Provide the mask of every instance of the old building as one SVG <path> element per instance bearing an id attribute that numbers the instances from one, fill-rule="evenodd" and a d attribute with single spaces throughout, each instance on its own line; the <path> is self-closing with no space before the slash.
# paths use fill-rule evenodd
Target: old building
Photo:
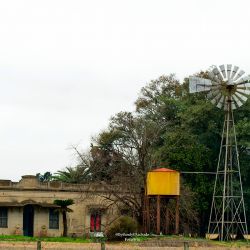
<path id="1" fill-rule="evenodd" d="M 85 235 L 93 232 L 104 231 L 108 224 L 119 215 L 118 210 L 112 206 L 108 207 L 104 196 L 105 192 L 103 187 L 96 185 L 69 184 L 60 182 L 39 182 L 36 176 L 26 175 L 18 182 L 13 182 L 9 180 L 0 180 L 0 234 L 9 235 L 13 234 L 31 236 L 61 236 L 63 231 L 62 215 L 53 203 L 55 199 L 63 200 L 68 199 L 72 199 L 75 204 L 69 207 L 74 211 L 67 214 L 68 228 L 68 235 Z"/>

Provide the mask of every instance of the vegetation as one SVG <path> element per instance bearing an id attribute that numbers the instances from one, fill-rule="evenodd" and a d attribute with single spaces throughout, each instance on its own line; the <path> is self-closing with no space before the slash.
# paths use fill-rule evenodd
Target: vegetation
<path id="1" fill-rule="evenodd" d="M 86 170 L 84 168 L 80 166 L 75 166 L 77 167 L 67 167 L 65 168 L 67 169 L 58 171 L 53 177 L 53 180 L 60 181 L 68 183 L 83 183 L 87 181 L 88 179 L 88 171 L 84 171 Z"/>
<path id="2" fill-rule="evenodd" d="M 36 175 L 37 179 L 41 182 L 47 182 L 52 180 L 53 178 L 53 176 L 51 172 L 46 172 L 43 174 L 37 173 Z"/>
<path id="3" fill-rule="evenodd" d="M 10 235 L 0 235 L 0 241 L 21 241 L 21 242 L 25 241 L 29 242 L 41 240 L 41 241 L 50 242 L 66 242 L 83 243 L 88 243 L 93 241 L 90 239 L 79 238 L 65 237 L 32 237 L 28 236 Z"/>
<path id="4" fill-rule="evenodd" d="M 108 240 L 122 240 L 127 237 L 122 234 L 129 234 L 136 233 L 138 229 L 138 227 L 137 223 L 133 218 L 126 216 L 122 216 L 112 224 L 109 228 L 107 232 L 107 236 Z"/>
<path id="5" fill-rule="evenodd" d="M 224 113 L 209 102 L 204 93 L 188 94 L 188 78 L 181 83 L 172 75 L 160 77 L 152 81 L 142 89 L 138 98 L 135 102 L 135 112 L 120 112 L 112 117 L 106 130 L 102 131 L 93 140 L 89 152 L 82 153 L 74 146 L 78 159 L 78 165 L 64 171 L 60 171 L 56 174 L 63 179 L 68 173 L 67 182 L 78 183 L 99 182 L 106 186 L 109 193 L 108 199 L 129 209 L 132 216 L 142 223 L 143 196 L 147 170 L 158 167 L 169 167 L 180 171 L 191 172 L 215 172 L 217 164 Z M 190 234 L 204 235 L 207 225 L 210 207 L 214 177 L 210 175 L 194 175 L 182 174 L 183 186 L 181 199 L 181 231 Z M 250 102 L 249 100 L 235 112 L 235 120 L 241 166 L 242 179 L 245 192 L 246 211 L 248 215 L 250 208 L 250 187 L 248 165 L 250 158 L 249 148 L 250 140 Z M 115 184 L 128 192 L 122 195 L 118 194 L 113 190 L 109 190 L 107 184 Z M 205 72 L 201 72 L 197 75 L 207 76 Z"/>
<path id="6" fill-rule="evenodd" d="M 62 213 L 63 219 L 63 237 L 67 237 L 68 226 L 67 225 L 67 213 L 72 212 L 73 212 L 73 210 L 67 207 L 74 204 L 74 201 L 72 199 L 68 199 L 66 200 L 54 200 L 54 204 L 58 206 L 59 206 L 58 211 L 60 211 Z"/>
<path id="7" fill-rule="evenodd" d="M 222 247 L 226 249 L 233 247 L 236 248 L 249 247 L 249 241 L 239 241 L 241 240 L 231 242 L 227 242 L 213 241 L 200 238 L 194 238 L 178 236 L 169 236 L 163 235 L 159 236 L 153 235 L 146 236 L 140 236 L 130 237 L 131 240 L 124 241 L 124 244 L 128 244 L 133 245 L 135 243 L 153 240 L 155 243 L 155 240 L 160 241 L 169 241 L 172 246 L 174 241 L 176 243 L 181 242 L 183 245 L 183 242 L 188 242 L 190 246 L 201 246 L 205 248 L 209 246 L 212 250 L 212 247 Z M 96 239 L 75 238 L 69 237 L 31 237 L 27 236 L 9 235 L 0 235 L 0 241 L 11 242 L 35 242 L 39 241 L 45 242 L 78 243 L 89 243 L 96 242 Z M 112 245 L 115 243 L 111 243 Z"/>

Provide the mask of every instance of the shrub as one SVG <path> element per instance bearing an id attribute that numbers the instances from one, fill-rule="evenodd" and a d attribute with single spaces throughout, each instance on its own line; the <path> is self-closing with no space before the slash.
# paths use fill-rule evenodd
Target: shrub
<path id="1" fill-rule="evenodd" d="M 128 238 L 130 236 L 124 236 L 118 234 L 132 234 L 137 232 L 138 226 L 137 222 L 132 218 L 128 216 L 123 216 L 121 217 L 113 223 L 111 225 L 108 229 L 107 232 L 107 239 L 110 240 L 124 240 L 124 238 Z"/>

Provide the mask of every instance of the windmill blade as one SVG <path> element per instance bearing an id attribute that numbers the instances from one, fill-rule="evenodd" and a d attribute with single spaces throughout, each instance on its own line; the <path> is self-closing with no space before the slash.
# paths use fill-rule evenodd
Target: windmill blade
<path id="1" fill-rule="evenodd" d="M 235 95 L 244 102 L 246 102 L 248 98 L 244 95 L 240 94 L 242 93 L 237 93 L 236 91 Z"/>
<path id="2" fill-rule="evenodd" d="M 212 82 L 211 88 L 211 92 L 212 91 L 218 90 L 222 87 L 218 84 L 214 85 L 216 84 L 212 84 L 215 82 Z"/>
<path id="3" fill-rule="evenodd" d="M 235 75 L 237 72 L 239 68 L 238 66 L 234 66 L 233 70 L 232 71 L 231 78 L 232 80 L 235 76 Z"/>
<path id="4" fill-rule="evenodd" d="M 211 90 L 207 95 L 207 98 L 210 99 L 213 97 L 213 94 Z"/>
<path id="5" fill-rule="evenodd" d="M 212 71 L 209 71 L 208 73 L 208 77 L 213 81 L 211 82 L 215 84 L 213 85 L 216 85 L 220 83 L 220 80 L 216 77 Z"/>
<path id="6" fill-rule="evenodd" d="M 234 101 L 237 107 L 239 107 L 243 105 L 243 102 L 234 94 L 232 97 L 232 98 Z"/>
<path id="7" fill-rule="evenodd" d="M 236 90 L 241 89 L 250 89 L 250 84 L 248 81 L 247 83 L 243 83 L 236 85 Z"/>
<path id="8" fill-rule="evenodd" d="M 208 93 L 207 97 L 211 99 L 212 98 L 216 96 L 220 93 L 219 89 L 214 89 L 216 90 L 210 89 L 212 90 Z"/>
<path id="9" fill-rule="evenodd" d="M 215 76 L 221 81 L 223 80 L 220 72 L 217 67 L 214 67 L 212 71 Z"/>
<path id="10" fill-rule="evenodd" d="M 226 78 L 225 66 L 224 65 L 220 65 L 219 67 L 221 71 L 224 78 Z"/>
<path id="11" fill-rule="evenodd" d="M 218 95 L 217 95 L 211 100 L 212 104 L 216 105 L 219 101 L 222 95 L 220 92 Z"/>
<path id="12" fill-rule="evenodd" d="M 250 94 L 250 90 L 246 89 L 237 89 L 236 93 L 239 93 L 245 95 L 249 95 Z"/>
<path id="13" fill-rule="evenodd" d="M 211 91 L 207 94 L 207 98 L 210 99 L 211 99 L 216 96 L 220 93 L 219 89 L 214 89 L 216 90 L 211 89 Z"/>
<path id="14" fill-rule="evenodd" d="M 242 86 L 248 89 L 250 88 L 250 82 L 248 82 L 240 86 L 236 86 L 238 87 L 241 87 Z"/>
<path id="15" fill-rule="evenodd" d="M 221 109 L 224 105 L 225 101 L 225 96 L 221 96 L 221 97 L 217 105 L 217 107 Z"/>
<path id="16" fill-rule="evenodd" d="M 211 80 L 198 77 L 194 76 L 190 76 L 189 79 L 189 92 L 192 93 L 207 91 L 209 91 L 211 88 L 211 84 L 212 86 Z"/>
<path id="17" fill-rule="evenodd" d="M 232 64 L 227 64 L 227 79 L 230 80 L 231 79 L 230 76 L 231 74 Z"/>
<path id="18" fill-rule="evenodd" d="M 246 72 L 242 70 L 238 73 L 237 73 L 236 77 L 232 80 L 236 81 Z"/>
<path id="19" fill-rule="evenodd" d="M 250 75 L 246 75 L 248 76 L 245 76 L 241 78 L 236 81 L 235 80 L 236 85 L 238 85 L 246 83 L 249 81 L 250 81 Z"/>
<path id="20" fill-rule="evenodd" d="M 217 95 L 221 92 L 220 91 L 219 89 L 216 89 L 211 91 L 213 97 L 215 96 L 219 96 Z"/>
<path id="21" fill-rule="evenodd" d="M 215 89 L 213 88 L 219 88 L 220 87 L 220 83 L 213 81 L 211 81 L 212 85 L 211 88 Z"/>

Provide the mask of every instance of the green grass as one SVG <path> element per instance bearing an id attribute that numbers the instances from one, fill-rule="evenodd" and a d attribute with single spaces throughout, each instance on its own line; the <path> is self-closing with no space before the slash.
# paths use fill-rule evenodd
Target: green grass
<path id="1" fill-rule="evenodd" d="M 147 236 L 139 236 L 133 237 L 133 240 L 127 242 L 140 242 L 153 240 L 157 240 L 161 241 L 162 240 L 176 241 L 185 242 L 183 241 L 192 242 L 197 242 L 198 244 L 200 243 L 206 245 L 214 246 L 235 247 L 241 247 L 250 246 L 250 241 L 243 240 L 229 241 L 224 241 L 210 240 L 203 238 L 186 237 L 182 236 L 166 235 L 151 235 Z"/>
<path id="2" fill-rule="evenodd" d="M 131 238 L 134 240 L 130 241 L 123 241 L 123 243 L 128 244 L 138 243 L 141 242 L 151 240 L 158 240 L 183 241 L 191 242 L 204 243 L 211 246 L 233 247 L 243 247 L 250 246 L 250 241 L 239 240 L 235 241 L 226 242 L 222 241 L 222 242 L 219 241 L 209 240 L 202 238 L 194 238 L 190 237 L 162 235 L 163 236 L 155 235 L 150 235 L 148 236 L 138 236 Z M 56 242 L 83 243 L 88 243 L 97 242 L 98 240 L 93 238 L 91 239 L 80 238 L 64 237 L 30 237 L 26 236 L 8 235 L 0 235 L 0 241 L 9 241 L 30 242 L 35 242 L 39 240 L 46 242 Z"/>
<path id="3" fill-rule="evenodd" d="M 0 235 L 0 241 L 24 241 L 31 242 L 41 240 L 41 241 L 50 242 L 64 242 L 81 243 L 87 243 L 94 242 L 90 239 L 79 238 L 65 237 L 30 237 L 26 236 L 8 235 Z"/>

